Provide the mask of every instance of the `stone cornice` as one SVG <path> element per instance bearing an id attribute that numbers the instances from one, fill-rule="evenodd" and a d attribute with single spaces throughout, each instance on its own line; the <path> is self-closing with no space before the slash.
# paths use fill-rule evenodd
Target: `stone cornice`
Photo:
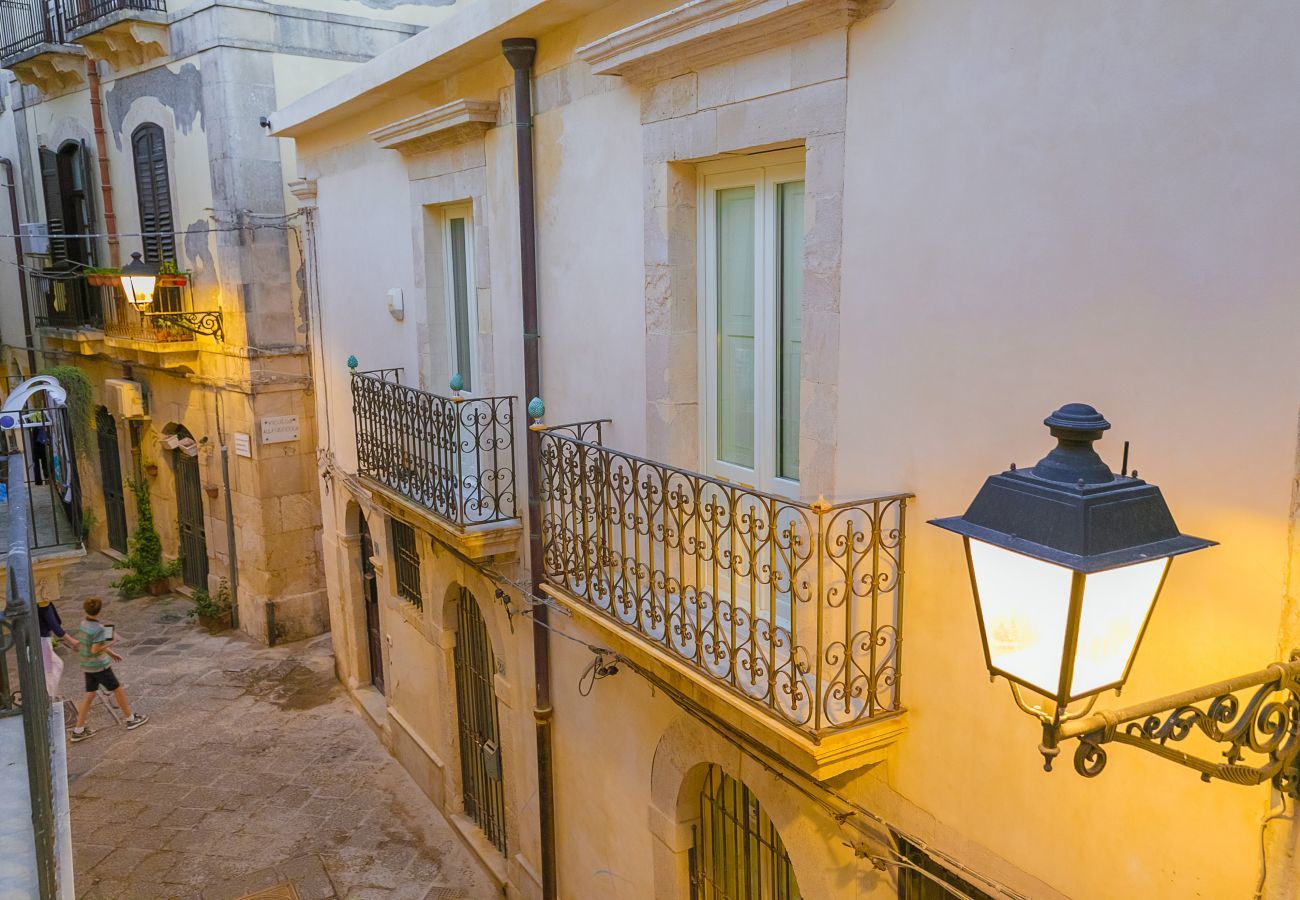
<path id="1" fill-rule="evenodd" d="M 639 82 L 662 80 L 679 74 L 787 44 L 824 31 L 845 27 L 892 2 L 888 0 L 695 0 L 620 30 L 578 49 L 576 54 L 599 75 L 615 75 Z"/>
<path id="2" fill-rule="evenodd" d="M 497 102 L 459 99 L 450 103 L 389 124 L 369 132 L 369 136 L 382 147 L 396 150 L 405 155 L 423 153 L 479 138 L 490 127 L 496 123 L 498 106 Z"/>
<path id="3" fill-rule="evenodd" d="M 300 206 L 305 207 L 315 207 L 317 199 L 317 179 L 302 178 L 289 181 L 288 188 L 291 194 L 297 199 Z"/>

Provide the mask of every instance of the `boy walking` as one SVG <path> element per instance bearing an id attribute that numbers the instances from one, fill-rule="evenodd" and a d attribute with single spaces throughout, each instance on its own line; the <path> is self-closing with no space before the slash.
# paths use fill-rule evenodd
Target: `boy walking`
<path id="1" fill-rule="evenodd" d="M 102 608 L 102 600 L 97 597 L 88 597 L 83 605 L 86 616 L 80 627 L 78 635 L 81 666 L 85 684 L 85 695 L 77 707 L 77 719 L 70 738 L 73 743 L 89 738 L 94 732 L 86 726 L 86 720 L 99 686 L 113 693 L 119 707 L 126 716 L 125 724 L 128 729 L 134 729 L 148 722 L 147 716 L 132 713 L 123 690 L 111 667 L 111 661 L 121 661 L 122 657 L 110 648 L 115 639 L 110 639 L 104 626 L 99 623 L 98 616 Z"/>

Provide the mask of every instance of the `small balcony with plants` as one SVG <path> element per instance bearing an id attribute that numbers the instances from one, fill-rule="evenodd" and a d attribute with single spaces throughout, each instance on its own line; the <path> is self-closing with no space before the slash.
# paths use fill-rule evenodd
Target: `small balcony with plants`
<path id="1" fill-rule="evenodd" d="M 522 527 L 518 518 L 514 438 L 514 396 L 473 397 L 462 394 L 458 377 L 452 379 L 450 392 L 444 396 L 401 383 L 402 368 L 358 371 L 355 356 L 349 361 L 355 427 L 358 476 L 376 489 L 376 497 L 399 511 L 420 516 L 434 534 L 474 560 L 517 552 Z"/>
<path id="2" fill-rule="evenodd" d="M 604 447 L 600 421 L 540 430 L 544 590 L 578 616 L 600 628 L 611 648 L 669 691 L 677 692 L 739 732 L 755 736 L 819 779 L 880 761 L 905 728 L 901 689 L 901 629 L 906 493 L 840 501 L 803 502 Z"/>

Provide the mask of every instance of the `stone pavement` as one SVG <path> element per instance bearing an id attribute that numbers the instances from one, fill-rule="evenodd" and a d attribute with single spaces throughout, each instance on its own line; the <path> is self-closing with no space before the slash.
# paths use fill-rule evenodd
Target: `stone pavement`
<path id="1" fill-rule="evenodd" d="M 233 631 L 212 635 L 185 616 L 189 601 L 177 596 L 121 600 L 108 585 L 116 574 L 104 556 L 93 553 L 66 573 L 60 612 L 70 630 L 81 620 L 80 602 L 95 593 L 107 601 L 100 621 L 117 625 L 124 662 L 114 664 L 133 708 L 150 716 L 149 724 L 130 732 L 115 722 L 107 705 L 97 701 L 89 718 L 96 735 L 69 748 L 69 770 L 77 894 L 84 898 L 192 898 L 232 900 L 291 881 L 300 900 L 339 898 L 490 898 L 499 894 L 447 822 L 370 731 L 335 678 L 328 637 L 268 649 Z M 63 695 L 81 697 L 81 678 L 74 653 L 64 650 Z M 283 891 L 264 896 L 292 897 Z"/>

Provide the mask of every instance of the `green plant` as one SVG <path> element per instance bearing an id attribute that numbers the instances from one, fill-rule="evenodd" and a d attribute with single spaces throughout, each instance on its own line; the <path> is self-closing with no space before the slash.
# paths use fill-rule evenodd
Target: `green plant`
<path id="1" fill-rule="evenodd" d="M 121 271 L 120 267 L 86 267 L 81 272 L 86 275 L 120 275 Z"/>
<path id="2" fill-rule="evenodd" d="M 154 524 L 148 484 L 142 480 L 132 479 L 129 484 L 137 506 L 137 526 L 128 542 L 129 552 L 125 558 L 113 562 L 115 568 L 130 570 L 127 574 L 111 584 L 124 595 L 130 596 L 142 593 L 154 582 L 169 578 L 180 571 L 180 561 L 164 562 L 161 541 Z"/>
<path id="3" fill-rule="evenodd" d="M 172 260 L 164 260 L 158 264 L 158 274 L 178 274 L 176 263 Z"/>
<path id="4" fill-rule="evenodd" d="M 58 380 L 67 393 L 67 405 L 74 447 L 79 454 L 85 454 L 95 447 L 89 436 L 94 426 L 94 409 L 92 389 L 89 381 L 82 370 L 77 367 L 69 365 L 58 365 L 45 368 L 39 374 L 53 377 Z"/>
<path id="5" fill-rule="evenodd" d="M 82 541 L 87 541 L 98 522 L 98 518 L 94 508 L 89 505 L 85 505 L 81 511 L 81 519 Z"/>
<path id="6" fill-rule="evenodd" d="M 192 606 L 187 615 L 192 618 L 197 616 L 202 618 L 211 619 L 223 618 L 229 615 L 232 603 L 228 581 L 223 576 L 220 580 L 215 595 L 211 595 L 205 590 L 201 588 L 194 591 L 192 597 Z"/>

